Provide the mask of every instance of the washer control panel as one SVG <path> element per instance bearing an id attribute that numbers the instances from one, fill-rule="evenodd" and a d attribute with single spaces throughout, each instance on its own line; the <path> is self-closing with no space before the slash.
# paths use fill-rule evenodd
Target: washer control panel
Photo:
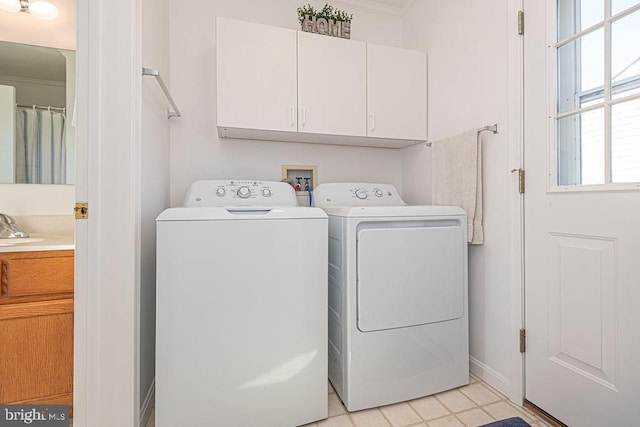
<path id="1" fill-rule="evenodd" d="M 289 184 L 283 182 L 244 180 L 212 180 L 208 181 L 197 181 L 191 184 L 187 191 L 183 207 L 204 206 L 231 207 L 236 206 L 260 206 L 264 207 L 277 206 L 298 206 L 294 190 Z"/>
<path id="2" fill-rule="evenodd" d="M 389 184 L 355 183 L 325 183 L 317 186 L 315 190 L 314 204 L 318 207 L 379 206 L 402 206 L 406 205 L 393 185 Z"/>

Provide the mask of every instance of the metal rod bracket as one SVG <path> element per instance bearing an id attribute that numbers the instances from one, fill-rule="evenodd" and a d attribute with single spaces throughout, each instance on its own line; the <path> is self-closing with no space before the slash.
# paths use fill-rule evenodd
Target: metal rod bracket
<path id="1" fill-rule="evenodd" d="M 162 78 L 160 74 L 158 69 L 154 69 L 143 67 L 142 70 L 142 75 L 155 77 L 158 83 L 168 100 L 174 111 L 168 110 L 167 115 L 169 120 L 173 117 L 181 117 L 181 114 L 169 91 Z"/>

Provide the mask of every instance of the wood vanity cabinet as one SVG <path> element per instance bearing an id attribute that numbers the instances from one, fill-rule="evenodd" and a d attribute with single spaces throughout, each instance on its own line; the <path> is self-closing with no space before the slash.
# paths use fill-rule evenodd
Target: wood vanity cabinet
<path id="1" fill-rule="evenodd" d="M 0 252 L 0 404 L 66 404 L 71 407 L 73 400 L 73 326 L 74 250 L 55 250 L 49 251 L 15 252 Z"/>

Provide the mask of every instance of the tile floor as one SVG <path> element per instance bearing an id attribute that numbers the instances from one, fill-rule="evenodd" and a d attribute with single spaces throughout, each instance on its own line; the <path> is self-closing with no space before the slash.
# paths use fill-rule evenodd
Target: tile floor
<path id="1" fill-rule="evenodd" d="M 529 412 L 513 404 L 503 395 L 471 374 L 470 384 L 459 388 L 427 397 L 372 409 L 349 413 L 346 409 L 329 382 L 329 418 L 316 423 L 309 424 L 305 427 L 456 427 L 475 427 L 495 421 L 517 416 L 521 417 L 534 427 L 543 427 L 547 425 Z M 153 411 L 146 427 L 155 427 L 155 412 Z"/>

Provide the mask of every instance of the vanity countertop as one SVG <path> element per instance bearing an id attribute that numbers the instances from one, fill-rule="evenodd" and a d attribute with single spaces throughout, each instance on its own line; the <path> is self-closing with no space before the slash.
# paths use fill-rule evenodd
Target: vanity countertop
<path id="1" fill-rule="evenodd" d="M 74 241 L 74 236 L 70 234 L 50 235 L 44 234 L 31 234 L 30 238 L 22 239 L 0 239 L 0 253 L 9 252 L 41 251 L 62 250 L 72 250 L 75 248 Z"/>

